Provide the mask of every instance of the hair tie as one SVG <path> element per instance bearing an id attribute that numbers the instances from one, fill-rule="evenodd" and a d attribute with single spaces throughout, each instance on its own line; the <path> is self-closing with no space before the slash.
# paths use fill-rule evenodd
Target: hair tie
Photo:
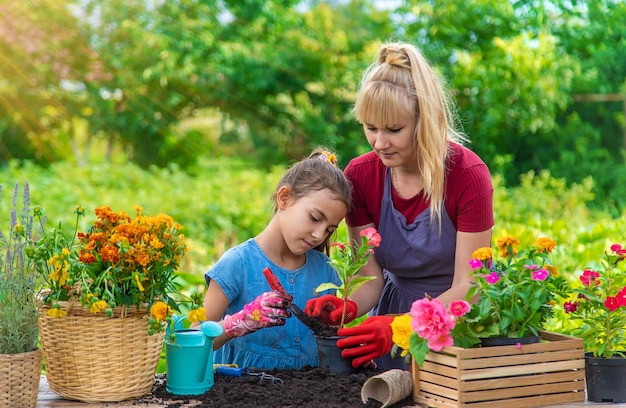
<path id="1" fill-rule="evenodd" d="M 323 161 L 335 166 L 337 165 L 337 158 L 335 154 L 330 152 L 324 149 L 318 157 Z"/>

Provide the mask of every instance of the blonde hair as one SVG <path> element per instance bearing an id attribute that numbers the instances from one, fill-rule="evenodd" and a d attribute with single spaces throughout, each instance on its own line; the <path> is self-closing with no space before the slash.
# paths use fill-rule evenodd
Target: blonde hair
<path id="1" fill-rule="evenodd" d="M 408 113 L 415 115 L 416 122 L 413 143 L 417 165 L 421 175 L 425 197 L 430 200 L 431 222 L 437 221 L 441 228 L 441 217 L 444 201 L 446 165 L 450 150 L 450 142 L 462 143 L 469 140 L 459 131 L 455 130 L 456 119 L 454 106 L 445 89 L 442 78 L 434 71 L 416 46 L 405 43 L 391 43 L 382 46 L 378 51 L 376 62 L 369 66 L 364 73 L 354 108 L 355 117 L 361 124 L 370 124 L 381 129 L 392 127 L 398 124 L 402 115 Z"/>

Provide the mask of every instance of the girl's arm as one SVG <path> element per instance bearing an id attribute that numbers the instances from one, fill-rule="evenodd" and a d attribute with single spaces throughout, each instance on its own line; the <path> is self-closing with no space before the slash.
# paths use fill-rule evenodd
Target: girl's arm
<path id="1" fill-rule="evenodd" d="M 223 325 L 221 320 L 229 304 L 228 299 L 219 285 L 214 280 L 210 280 L 204 299 L 203 305 L 205 309 L 205 313 L 207 321 L 216 321 Z M 218 349 L 231 339 L 225 332 L 213 340 L 214 350 Z"/>

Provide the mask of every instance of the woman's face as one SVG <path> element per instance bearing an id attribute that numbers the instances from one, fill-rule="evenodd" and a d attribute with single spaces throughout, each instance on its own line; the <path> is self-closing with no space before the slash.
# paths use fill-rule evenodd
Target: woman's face
<path id="1" fill-rule="evenodd" d="M 396 167 L 415 163 L 414 133 L 416 124 L 415 115 L 407 110 L 397 115 L 398 123 L 381 124 L 367 123 L 363 124 L 364 131 L 369 144 L 387 167 Z"/>

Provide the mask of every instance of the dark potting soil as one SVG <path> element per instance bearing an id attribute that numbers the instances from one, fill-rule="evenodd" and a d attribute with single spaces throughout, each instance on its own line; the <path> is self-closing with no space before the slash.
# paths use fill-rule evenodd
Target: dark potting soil
<path id="1" fill-rule="evenodd" d="M 213 387 L 206 393 L 196 396 L 184 396 L 174 395 L 167 392 L 165 375 L 157 375 L 152 394 L 138 400 L 136 404 L 155 404 L 168 408 L 199 407 L 240 408 L 258 407 L 263 408 L 322 408 L 380 408 L 383 403 L 370 399 L 367 404 L 361 401 L 361 388 L 367 379 L 384 371 L 379 369 L 363 369 L 351 374 L 336 374 L 324 368 L 307 367 L 301 370 L 272 370 L 265 373 L 281 379 L 282 383 L 261 378 L 257 376 L 231 377 L 216 375 Z M 410 396 L 390 406 L 394 408 L 418 406 Z"/>

